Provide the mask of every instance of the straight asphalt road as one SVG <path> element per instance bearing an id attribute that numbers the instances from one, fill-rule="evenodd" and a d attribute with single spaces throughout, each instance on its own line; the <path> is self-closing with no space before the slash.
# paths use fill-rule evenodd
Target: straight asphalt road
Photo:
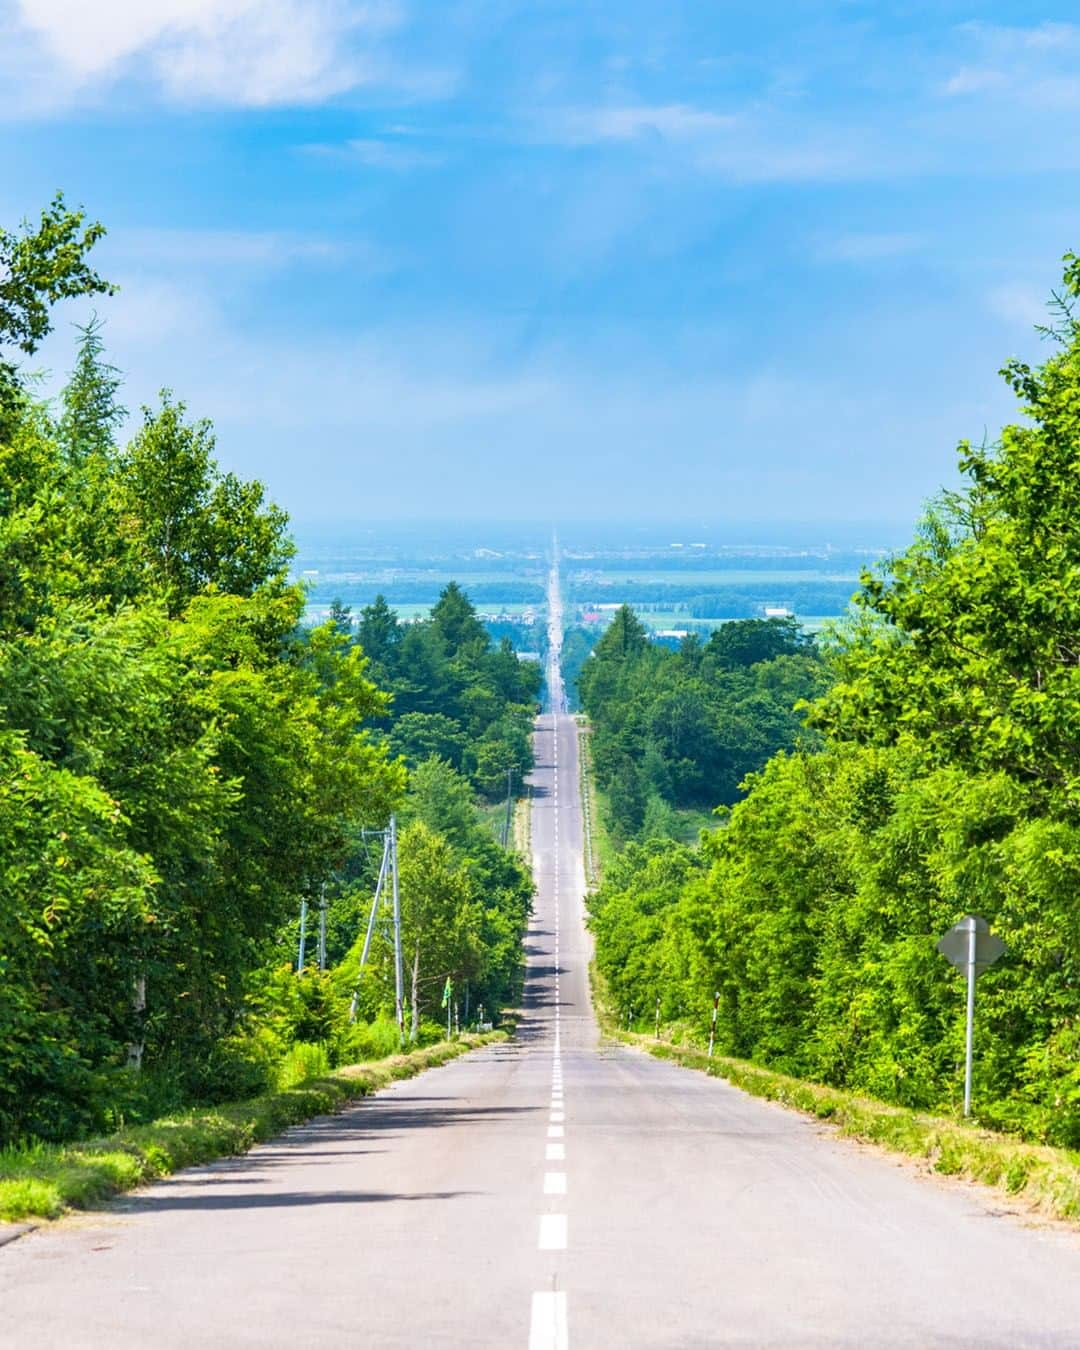
<path id="1" fill-rule="evenodd" d="M 537 720 L 532 829 L 537 899 L 528 937 L 526 1005 L 515 1042 L 482 1050 L 226 1162 L 189 1170 L 98 1213 L 44 1228 L 0 1249 L 0 1345 L 100 1350 L 199 1347 L 710 1347 L 719 1346 L 1080 1346 L 1080 1238 L 1061 1229 L 1025 1227 L 987 1193 L 926 1179 L 881 1155 L 830 1137 L 825 1128 L 706 1077 L 600 1041 L 588 994 L 577 726 L 565 712 L 557 670 L 550 682 L 555 710 Z"/>

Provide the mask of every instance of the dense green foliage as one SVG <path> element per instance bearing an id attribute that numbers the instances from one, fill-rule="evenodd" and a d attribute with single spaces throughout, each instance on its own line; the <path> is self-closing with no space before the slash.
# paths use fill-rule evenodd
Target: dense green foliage
<path id="1" fill-rule="evenodd" d="M 471 785 L 445 760 L 432 757 L 422 761 L 410 777 L 409 789 L 400 818 L 401 898 L 406 994 L 410 1009 L 410 1038 L 421 1036 L 424 1019 L 446 1020 L 442 999 L 447 977 L 453 986 L 452 1004 L 461 1019 L 474 1018 L 480 1005 L 492 1013 L 518 1002 L 523 978 L 522 947 L 533 889 L 530 870 L 524 860 L 499 845 L 478 814 Z M 360 1005 L 369 1017 L 392 1007 L 394 987 L 390 931 L 378 930 L 369 964 L 360 986 Z M 351 924 L 354 941 L 330 979 L 339 999 L 355 990 L 363 924 Z M 371 891 L 365 888 L 359 895 L 364 919 Z M 334 1062 L 347 1062 L 352 1049 L 334 1052 Z M 343 897 L 345 907 L 357 895 Z"/>
<path id="2" fill-rule="evenodd" d="M 360 833 L 403 807 L 412 821 L 401 834 L 402 899 L 418 983 L 414 1023 L 433 1006 L 420 977 L 470 979 L 493 1011 L 516 992 L 531 887 L 525 869 L 479 826 L 470 785 L 439 759 L 419 767 L 406 801 L 406 769 L 440 753 L 498 791 L 507 763 L 526 769 L 535 668 L 490 643 L 463 593 L 449 586 L 429 624 L 405 627 L 390 618 L 378 647 L 378 611 L 364 617 L 374 663 L 339 621 L 304 628 L 305 592 L 287 578 L 292 551 L 284 517 L 261 488 L 217 468 L 212 428 L 165 392 L 125 447 L 115 443 L 125 416 L 96 320 L 84 327 L 75 368 L 57 410 L 35 403 L 12 363 L 0 367 L 0 1143 L 27 1135 L 64 1139 L 195 1100 L 213 1101 L 264 1090 L 290 1076 L 290 1054 L 339 1063 L 397 1047 L 385 982 L 366 982 L 363 1022 L 348 1021 L 357 963 L 349 961 L 373 878 Z M 109 290 L 84 261 L 101 231 L 56 201 L 36 233 L 0 234 L 0 341 L 30 352 L 48 330 L 50 301 Z M 299 900 L 325 888 L 341 899 L 332 936 L 339 969 L 296 978 L 290 972 Z M 370 678 L 375 669 L 392 684 L 397 708 Z"/>
<path id="3" fill-rule="evenodd" d="M 247 982 L 300 891 L 328 872 L 347 846 L 352 822 L 384 813 L 400 793 L 402 774 L 359 727 L 386 706 L 365 674 L 363 657 L 329 627 L 306 634 L 297 629 L 305 600 L 282 570 L 290 554 L 281 513 L 263 503 L 262 489 L 218 472 L 209 432 L 166 396 L 125 450 L 112 447 L 113 410 L 82 396 L 93 382 L 95 333 L 88 332 L 60 422 L 25 402 L 0 448 L 0 846 L 4 942 L 0 1005 L 0 1133 L 63 1132 L 94 1122 L 101 1103 L 114 1101 L 124 1060 L 171 1067 L 176 1078 L 197 1080 L 243 1014 Z"/>
<path id="4" fill-rule="evenodd" d="M 494 800 L 506 794 L 508 769 L 516 791 L 532 766 L 532 729 L 542 677 L 538 662 L 519 660 L 508 635 L 494 645 L 465 593 L 453 582 L 444 588 L 428 619 L 402 624 L 382 596 L 361 611 L 355 637 L 370 661 L 375 681 L 393 695 L 392 716 L 385 720 L 391 746 L 412 768 L 430 756 L 441 757 L 466 776 L 485 797 Z"/>
<path id="5" fill-rule="evenodd" d="M 611 827 L 617 839 L 671 833 L 665 825 L 672 808 L 708 808 L 737 800 L 745 774 L 761 767 L 772 753 L 808 738 L 793 704 L 821 690 L 826 672 L 811 643 L 802 637 L 794 619 L 738 620 L 712 631 L 707 641 L 691 635 L 675 650 L 652 642 L 629 606 L 622 607 L 582 665 L 578 681 L 581 703 L 591 722 L 593 760 L 599 786 L 607 794 Z"/>
<path id="6" fill-rule="evenodd" d="M 572 626 L 564 631 L 560 662 L 561 671 L 570 711 L 580 711 L 580 698 L 579 681 L 581 672 L 595 645 L 597 634 L 581 626 Z"/>
<path id="7" fill-rule="evenodd" d="M 1073 1147 L 1080 1143 L 1080 777 L 1076 768 L 1080 728 L 1080 333 L 1070 307 L 1080 293 L 1080 263 L 1069 257 L 1058 334 L 1062 347 L 1039 370 L 1012 362 L 1004 372 L 1020 399 L 1025 422 L 1005 429 L 997 446 L 959 449 L 968 489 L 941 499 L 911 548 L 879 575 L 865 577 L 855 618 L 835 645 L 836 680 L 813 706 L 810 720 L 826 739 L 821 752 L 780 755 L 751 780 L 749 795 L 697 854 L 655 845 L 630 849 L 609 874 L 594 906 L 598 959 L 621 1006 L 645 1008 L 659 993 L 666 1016 L 706 1026 L 714 989 L 720 991 L 719 1045 L 733 1054 L 915 1107 L 955 1106 L 959 1092 L 963 1026 L 963 983 L 934 949 L 935 939 L 966 912 L 981 913 L 1007 942 L 1009 954 L 980 980 L 975 1095 L 982 1116 Z"/>

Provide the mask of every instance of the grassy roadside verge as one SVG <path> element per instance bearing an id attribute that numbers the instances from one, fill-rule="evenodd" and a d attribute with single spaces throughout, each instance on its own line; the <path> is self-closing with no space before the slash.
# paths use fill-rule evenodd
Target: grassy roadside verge
<path id="1" fill-rule="evenodd" d="M 741 1060 L 715 1055 L 712 1059 L 699 1047 L 676 1044 L 644 1034 L 619 1030 L 605 994 L 603 979 L 594 966 L 590 972 L 594 1005 L 605 1036 L 638 1047 L 659 1058 L 721 1078 L 746 1093 L 810 1115 L 836 1129 L 838 1133 L 915 1159 L 932 1172 L 984 1184 L 1045 1215 L 1075 1223 L 1080 1221 L 1080 1153 L 1070 1150 L 1029 1144 L 1015 1138 L 946 1117 L 928 1115 L 778 1073 Z"/>
<path id="2" fill-rule="evenodd" d="M 504 1030 L 477 1035 L 472 1034 L 371 1063 L 345 1067 L 325 1077 L 309 1080 L 285 1091 L 211 1108 L 198 1108 L 99 1139 L 68 1145 L 39 1144 L 0 1150 L 0 1220 L 57 1217 L 69 1208 L 90 1208 L 116 1194 L 185 1167 L 243 1153 L 256 1144 L 313 1117 L 334 1112 L 355 1099 L 370 1095 L 396 1080 L 408 1078 L 484 1044 L 509 1038 Z"/>
<path id="3" fill-rule="evenodd" d="M 580 799 L 582 804 L 584 861 L 587 890 L 595 889 L 601 882 L 605 864 L 614 854 L 603 823 L 592 764 L 589 724 L 583 714 L 577 714 L 579 782 Z"/>
<path id="4" fill-rule="evenodd" d="M 528 795 L 518 798 L 514 804 L 513 827 L 513 848 L 530 869 L 532 864 L 532 842 L 531 837 L 532 815 L 532 797 L 530 789 Z"/>

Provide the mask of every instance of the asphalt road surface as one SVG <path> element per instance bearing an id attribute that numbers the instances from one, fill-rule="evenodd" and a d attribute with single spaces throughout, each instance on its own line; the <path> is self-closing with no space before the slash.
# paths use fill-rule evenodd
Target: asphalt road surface
<path id="1" fill-rule="evenodd" d="M 588 997 L 576 725 L 561 712 L 538 720 L 533 826 L 538 899 L 529 937 L 526 1007 L 516 1043 L 486 1048 L 224 1163 L 188 1171 L 95 1214 L 36 1231 L 0 1250 L 0 1345 L 103 1350 L 196 1347 L 560 1347 L 867 1346 L 1075 1346 L 1080 1344 L 1080 1240 L 1058 1229 L 1025 1227 L 983 1193 L 926 1179 L 878 1154 L 830 1137 L 821 1127 L 693 1072 L 600 1042 Z"/>

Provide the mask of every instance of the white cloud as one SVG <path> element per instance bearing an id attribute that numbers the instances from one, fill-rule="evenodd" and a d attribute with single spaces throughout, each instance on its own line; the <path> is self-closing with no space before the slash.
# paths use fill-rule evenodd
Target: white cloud
<path id="1" fill-rule="evenodd" d="M 631 104 L 564 109 L 541 114 L 536 123 L 540 140 L 571 147 L 625 142 L 680 157 L 691 169 L 744 182 L 832 180 L 875 173 L 873 157 L 863 148 L 858 131 L 820 127 L 808 132 L 768 105 L 753 104 L 730 114 L 676 103 L 655 105 Z"/>
<path id="2" fill-rule="evenodd" d="M 1019 281 L 1007 281 L 992 287 L 985 296 L 985 304 L 990 313 L 1012 325 L 1025 329 L 1047 324 L 1050 318 L 1047 307 L 1045 292 L 1035 284 Z"/>
<path id="3" fill-rule="evenodd" d="M 222 315 L 211 299 L 202 291 L 178 282 L 155 278 L 121 276 L 117 296 L 98 307 L 99 316 L 105 320 L 104 335 L 108 349 L 122 352 L 126 357 L 136 351 L 159 348 L 166 349 L 178 340 L 186 342 L 193 334 L 210 332 L 222 323 Z M 60 327 L 53 347 L 70 340 Z M 167 371 L 162 371 L 158 383 L 167 383 Z"/>
<path id="4" fill-rule="evenodd" d="M 556 118 L 552 129 L 561 134 L 559 138 L 570 144 L 589 144 L 606 140 L 625 141 L 651 135 L 680 140 L 699 138 L 732 128 L 737 122 L 737 118 L 681 104 L 647 105 L 637 104 L 567 110 Z"/>
<path id="5" fill-rule="evenodd" d="M 386 264 L 377 247 L 363 240 L 350 239 L 348 243 L 275 231 L 257 231 L 201 229 L 134 229 L 120 228 L 109 233 L 101 252 L 121 258 L 125 266 L 145 266 L 203 270 L 216 267 L 269 271 L 300 263 L 339 263 L 348 261 L 354 272 L 357 263 L 382 271 Z"/>
<path id="6" fill-rule="evenodd" d="M 70 96 L 124 77 L 151 78 L 172 98 L 257 106 L 322 100 L 379 76 L 372 45 L 401 19 L 395 4 L 349 2 L 345 0 L 94 0 L 16 0 L 18 26 L 31 61 L 51 61 L 55 78 Z"/>
<path id="7" fill-rule="evenodd" d="M 944 84 L 943 90 L 947 95 L 960 96 L 975 94 L 1002 87 L 1007 84 L 1007 77 L 999 70 L 964 67 L 952 75 Z"/>
<path id="8" fill-rule="evenodd" d="M 845 234 L 829 240 L 823 240 L 818 247 L 817 256 L 820 261 L 855 262 L 871 261 L 908 254 L 922 248 L 924 241 L 922 236 L 914 233 L 892 232 L 862 232 Z"/>
<path id="9" fill-rule="evenodd" d="M 941 92 L 952 98 L 1003 97 L 1015 102 L 1055 109 L 1080 107 L 1080 75 L 1076 72 L 1080 54 L 1080 25 L 1046 22 L 1030 28 L 976 23 L 963 25 L 959 30 L 970 57 L 942 83 Z"/>
<path id="10" fill-rule="evenodd" d="M 752 128 L 731 137 L 725 143 L 712 146 L 699 157 L 698 165 L 701 169 L 723 175 L 744 183 L 769 182 L 830 181 L 879 175 L 887 170 L 883 164 L 874 162 L 855 141 L 843 136 L 824 135 L 818 140 L 810 140 L 800 144 L 797 136 L 763 134 Z"/>
<path id="11" fill-rule="evenodd" d="M 314 144 L 304 147 L 308 153 L 319 155 L 372 168 L 405 171 L 416 168 L 435 167 L 445 162 L 445 156 L 436 152 L 427 150 L 392 139 L 368 138 L 356 138 L 337 144 Z"/>

